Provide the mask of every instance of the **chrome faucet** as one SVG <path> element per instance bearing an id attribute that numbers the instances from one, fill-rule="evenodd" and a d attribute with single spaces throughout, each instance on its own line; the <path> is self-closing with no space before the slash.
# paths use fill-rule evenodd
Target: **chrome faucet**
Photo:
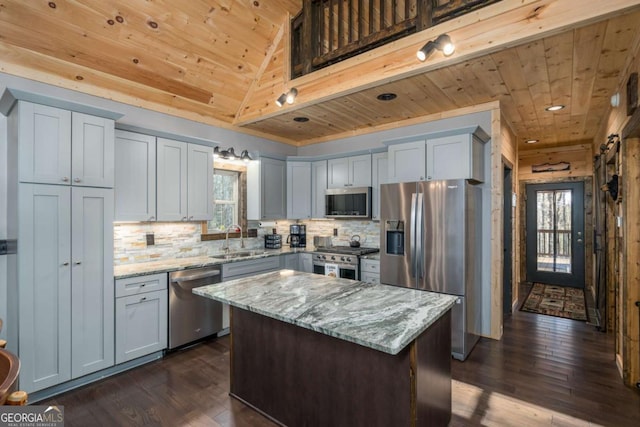
<path id="1" fill-rule="evenodd" d="M 234 224 L 233 224 L 226 229 L 225 245 L 223 248 L 227 254 L 229 251 L 229 241 L 228 239 L 229 231 L 233 229 L 233 230 L 240 229 L 241 248 L 245 248 L 242 231 L 242 227 L 240 225 Z"/>

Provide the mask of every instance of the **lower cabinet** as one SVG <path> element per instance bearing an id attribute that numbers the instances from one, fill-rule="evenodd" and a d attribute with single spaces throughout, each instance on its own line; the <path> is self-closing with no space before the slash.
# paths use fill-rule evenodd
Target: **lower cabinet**
<path id="1" fill-rule="evenodd" d="M 361 269 L 361 275 L 360 279 L 362 282 L 376 284 L 380 284 L 380 264 L 379 260 L 375 259 L 362 259 L 360 267 Z"/>
<path id="2" fill-rule="evenodd" d="M 168 315 L 168 304 L 167 273 L 157 274 L 116 280 L 115 326 L 115 360 L 117 364 L 121 363 L 162 350 L 167 347 Z"/>
<path id="3" fill-rule="evenodd" d="M 299 270 L 299 255 L 298 253 L 295 253 L 291 254 L 285 254 L 280 256 L 281 260 L 281 268 L 285 269 L 294 270 Z"/>
<path id="4" fill-rule="evenodd" d="M 299 263 L 298 267 L 299 271 L 310 273 L 313 273 L 313 261 L 312 254 L 310 253 L 300 253 L 299 256 Z"/>

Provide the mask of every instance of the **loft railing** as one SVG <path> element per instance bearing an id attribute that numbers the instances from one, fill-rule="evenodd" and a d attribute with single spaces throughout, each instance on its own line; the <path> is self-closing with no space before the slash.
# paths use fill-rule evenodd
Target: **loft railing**
<path id="1" fill-rule="evenodd" d="M 291 22 L 291 75 L 295 78 L 356 55 L 407 35 L 424 29 L 500 0 L 303 0 L 303 9 Z"/>

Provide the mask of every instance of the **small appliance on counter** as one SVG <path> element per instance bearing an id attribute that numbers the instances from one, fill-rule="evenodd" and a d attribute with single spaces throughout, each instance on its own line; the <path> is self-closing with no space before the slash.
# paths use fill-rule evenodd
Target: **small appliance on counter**
<path id="1" fill-rule="evenodd" d="M 314 236 L 313 238 L 314 246 L 317 248 L 322 248 L 331 247 L 332 245 L 332 237 L 330 236 Z"/>
<path id="2" fill-rule="evenodd" d="M 282 246 L 282 235 L 278 234 L 268 234 L 264 236 L 265 238 L 265 246 L 264 244 L 265 249 L 280 249 Z"/>
<path id="3" fill-rule="evenodd" d="M 306 247 L 306 225 L 302 224 L 290 224 L 290 233 L 287 239 L 287 243 L 289 243 L 290 247 L 302 247 L 300 248 Z"/>

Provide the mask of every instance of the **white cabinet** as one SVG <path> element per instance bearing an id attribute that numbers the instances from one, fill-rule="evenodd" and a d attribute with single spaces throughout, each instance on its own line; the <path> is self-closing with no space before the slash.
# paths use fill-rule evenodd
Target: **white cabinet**
<path id="1" fill-rule="evenodd" d="M 167 273 L 115 280 L 116 291 L 115 308 L 115 360 L 118 364 L 165 349 L 167 345 L 168 311 Z"/>
<path id="2" fill-rule="evenodd" d="M 480 182 L 484 181 L 483 142 L 473 134 L 469 133 L 455 135 L 432 139 L 428 139 L 426 143 L 426 158 L 427 180 L 470 179 Z"/>
<path id="3" fill-rule="evenodd" d="M 205 221 L 213 218 L 213 148 L 162 138 L 157 138 L 157 221 Z"/>
<path id="4" fill-rule="evenodd" d="M 388 157 L 387 153 L 376 153 L 372 155 L 372 219 L 375 220 L 379 219 L 380 211 L 380 184 L 383 184 L 387 183 L 387 179 Z"/>
<path id="5" fill-rule="evenodd" d="M 298 270 L 299 268 L 299 255 L 298 253 L 294 253 L 292 254 L 284 254 L 280 256 L 281 260 L 281 268 L 285 269 L 294 270 Z"/>
<path id="6" fill-rule="evenodd" d="M 71 195 L 71 285 L 71 293 L 72 379 L 112 366 L 114 361 L 113 240 L 113 223 L 114 201 L 113 190 L 96 188 L 71 188 Z"/>
<path id="7" fill-rule="evenodd" d="M 152 221 L 156 219 L 156 138 L 152 136 L 119 130 L 116 130 L 115 137 L 115 221 Z"/>
<path id="8" fill-rule="evenodd" d="M 112 366 L 114 361 L 113 308 L 113 190 L 106 189 L 29 184 L 20 184 L 18 190 L 18 211 L 20 215 L 18 238 L 21 244 L 18 256 L 19 334 L 19 356 L 22 362 L 20 387 L 30 393 Z"/>
<path id="9" fill-rule="evenodd" d="M 14 111 L 10 114 L 12 138 L 17 137 L 19 148 L 19 181 L 24 182 L 101 187 L 114 187 L 114 120 L 107 119 L 27 102 L 19 101 Z"/>
<path id="10" fill-rule="evenodd" d="M 392 145 L 388 149 L 388 171 L 387 179 L 389 183 L 410 182 L 424 180 L 426 175 L 426 153 L 425 140 L 410 142 Z"/>
<path id="11" fill-rule="evenodd" d="M 72 117 L 72 149 L 71 174 L 74 185 L 112 188 L 114 184 L 114 120 L 73 112 Z"/>
<path id="12" fill-rule="evenodd" d="M 380 284 L 380 264 L 379 260 L 375 259 L 361 259 L 361 266 L 360 264 L 361 271 L 361 275 L 360 280 L 366 283 Z"/>
<path id="13" fill-rule="evenodd" d="M 311 174 L 312 178 L 311 187 L 312 185 L 311 196 L 311 214 L 312 218 L 325 218 L 325 191 L 327 188 L 327 161 L 325 160 L 320 161 L 312 162 L 311 166 L 312 168 Z"/>
<path id="14" fill-rule="evenodd" d="M 361 187 L 367 187 L 371 186 L 371 154 L 355 156 L 334 159 L 327 160 L 327 172 L 328 188 L 342 188 L 346 186 Z"/>
<path id="15" fill-rule="evenodd" d="M 37 391 L 70 380 L 71 376 L 71 203 L 70 188 L 63 186 L 28 184 L 19 184 L 18 209 L 20 216 L 18 236 L 20 244 L 18 260 L 18 292 L 18 353 L 21 362 L 20 379 L 20 388 L 27 392 Z"/>
<path id="16" fill-rule="evenodd" d="M 247 219 L 252 220 L 279 219 L 286 218 L 286 165 L 284 161 L 275 159 L 263 158 L 250 162 L 247 168 Z"/>
<path id="17" fill-rule="evenodd" d="M 299 254 L 299 263 L 298 270 L 304 272 L 313 273 L 313 263 L 312 254 L 310 253 L 303 252 Z"/>
<path id="18" fill-rule="evenodd" d="M 189 221 L 207 221 L 213 219 L 213 148 L 195 144 L 187 144 L 188 150 L 187 193 L 187 212 Z"/>
<path id="19" fill-rule="evenodd" d="M 287 162 L 287 183 L 286 187 L 287 195 L 287 219 L 305 219 L 311 217 L 311 208 L 312 186 L 311 182 L 312 174 L 311 162 Z"/>

